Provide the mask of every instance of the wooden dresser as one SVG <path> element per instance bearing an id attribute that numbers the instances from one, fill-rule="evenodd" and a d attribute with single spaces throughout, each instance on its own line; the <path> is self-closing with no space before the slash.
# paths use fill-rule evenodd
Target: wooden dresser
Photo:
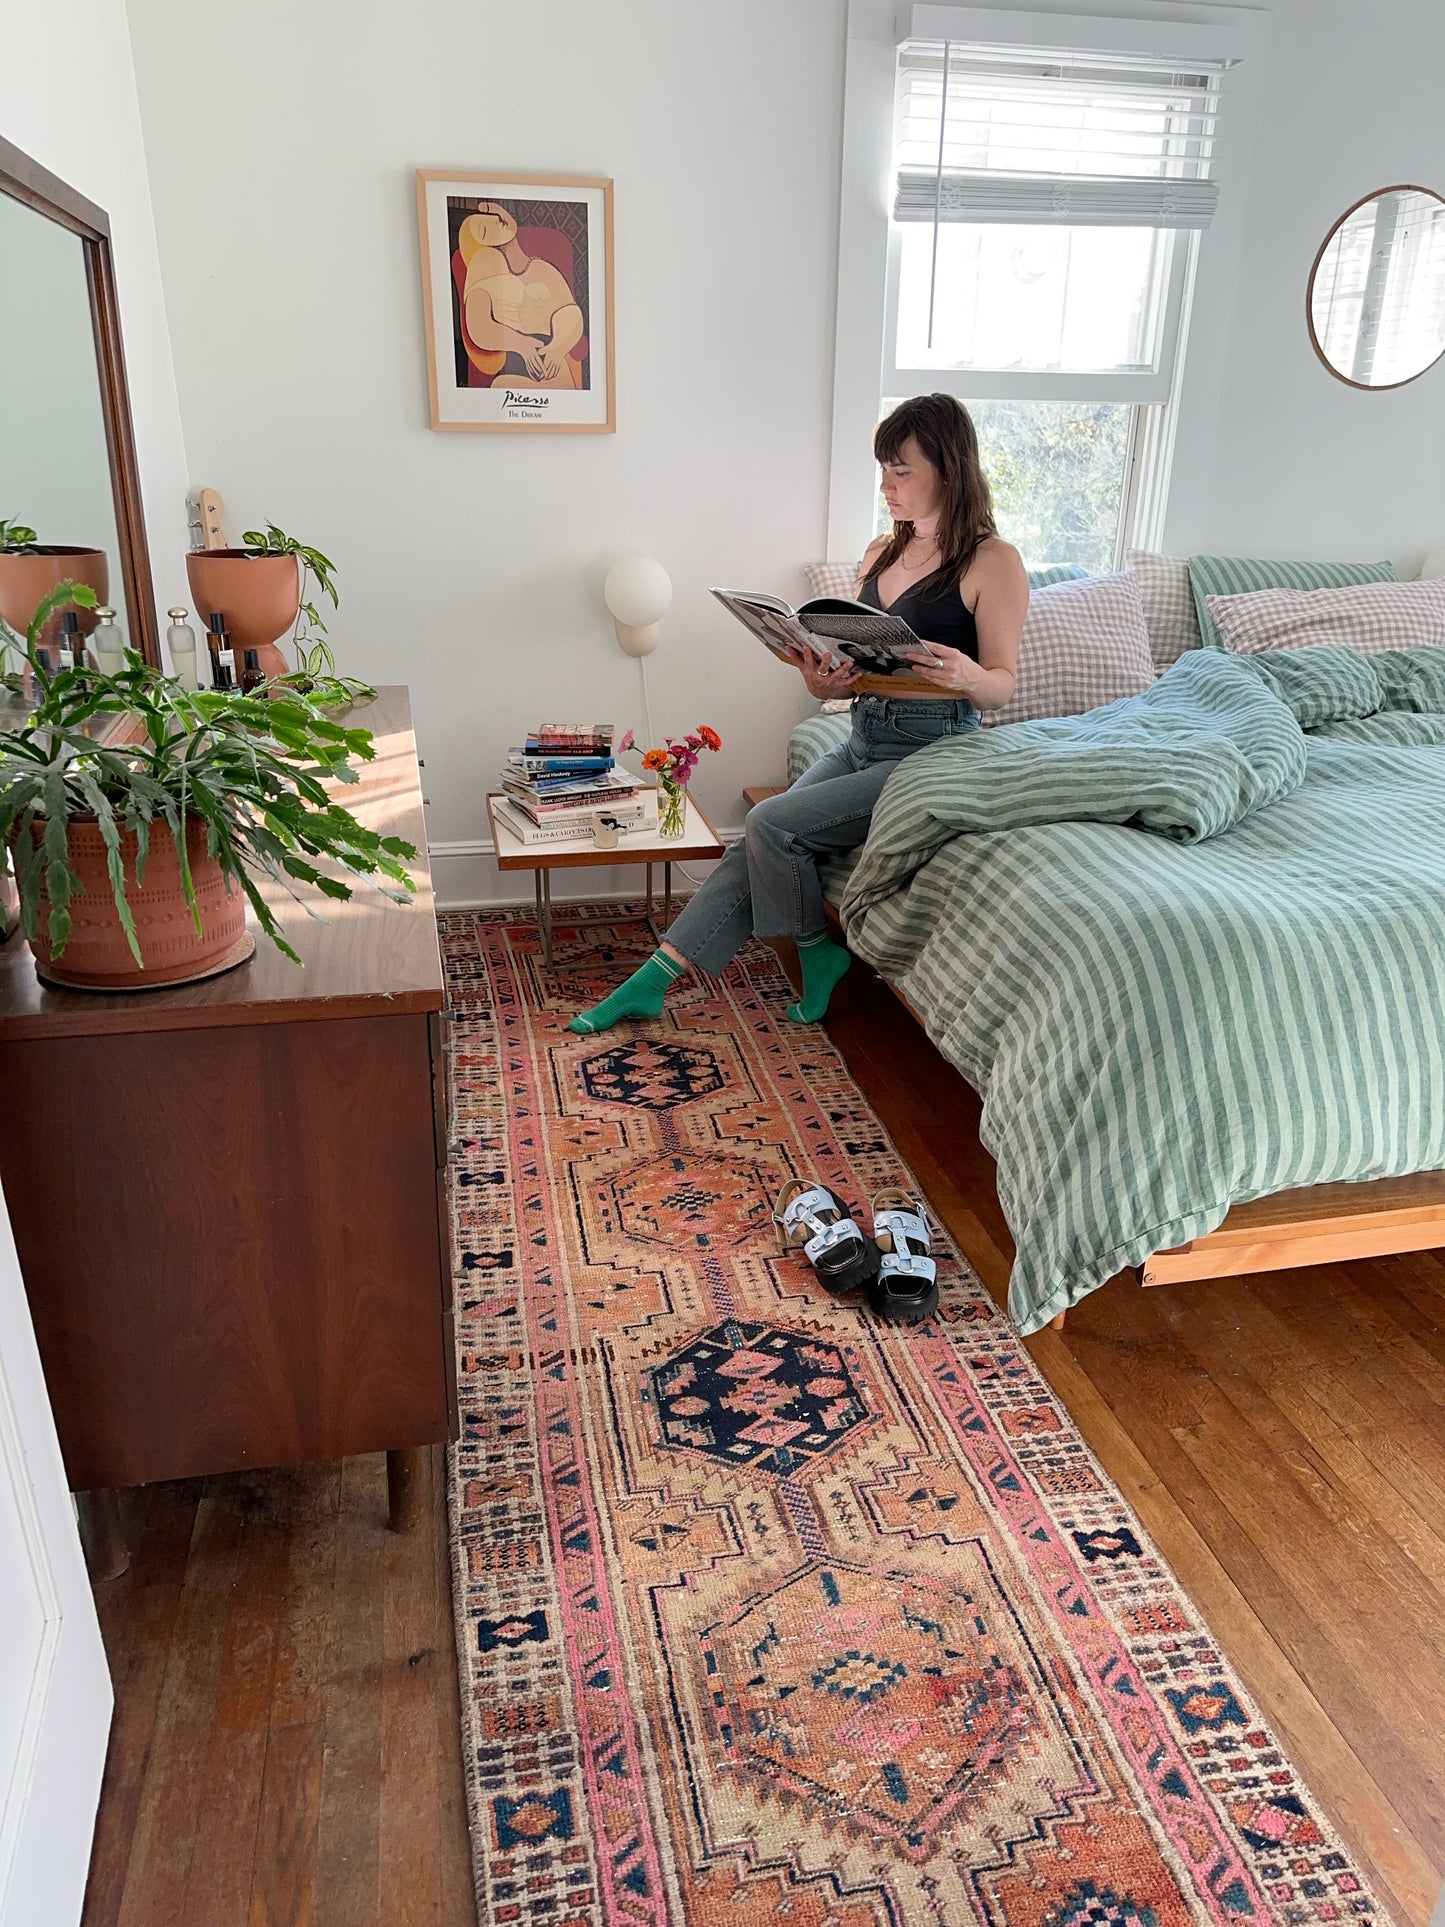
<path id="1" fill-rule="evenodd" d="M 306 966 L 299 970 L 259 935 L 256 957 L 225 976 L 187 987 L 126 995 L 45 990 L 18 935 L 0 949 L 0 1170 L 70 1483 L 78 1491 L 386 1449 L 391 1456 L 393 1514 L 403 1499 L 411 1449 L 454 1435 L 456 1410 L 445 1183 L 447 1139 L 443 981 L 426 853 L 422 801 L 407 692 L 393 687 L 352 718 L 376 735 L 376 760 L 338 794 L 362 820 L 417 845 L 417 898 L 401 908 L 359 883 L 351 903 L 321 903 L 323 923 L 279 892 L 268 892 Z"/>

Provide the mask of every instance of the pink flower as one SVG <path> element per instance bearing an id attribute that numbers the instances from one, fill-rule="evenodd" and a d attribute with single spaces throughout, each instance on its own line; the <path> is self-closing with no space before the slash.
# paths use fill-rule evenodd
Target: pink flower
<path id="1" fill-rule="evenodd" d="M 635 733 L 630 727 L 624 734 L 617 746 L 617 753 L 624 753 L 635 746 Z"/>

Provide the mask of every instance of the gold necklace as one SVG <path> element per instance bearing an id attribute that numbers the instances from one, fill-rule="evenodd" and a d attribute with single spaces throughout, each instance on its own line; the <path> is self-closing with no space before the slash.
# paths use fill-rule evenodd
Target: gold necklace
<path id="1" fill-rule="evenodd" d="M 898 558 L 898 565 L 909 573 L 916 573 L 925 566 L 923 562 L 911 568 L 906 559 L 906 552 Z M 925 562 L 930 555 L 935 555 L 939 552 L 937 542 L 935 537 L 930 540 L 928 549 L 925 553 Z"/>

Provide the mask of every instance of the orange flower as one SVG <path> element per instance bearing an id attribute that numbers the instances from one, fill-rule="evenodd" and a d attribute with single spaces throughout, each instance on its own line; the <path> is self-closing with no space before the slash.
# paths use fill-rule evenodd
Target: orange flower
<path id="1" fill-rule="evenodd" d="M 721 750 L 721 738 L 714 728 L 707 725 L 699 725 L 697 732 L 708 749 L 714 751 Z"/>
<path id="2" fill-rule="evenodd" d="M 663 772 L 668 766 L 668 757 L 666 751 L 659 749 L 651 749 L 644 754 L 642 760 L 644 769 L 656 772 Z"/>

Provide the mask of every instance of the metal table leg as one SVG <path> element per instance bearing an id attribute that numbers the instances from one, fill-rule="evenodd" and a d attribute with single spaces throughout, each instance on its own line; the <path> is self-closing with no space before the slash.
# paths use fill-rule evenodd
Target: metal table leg
<path id="1" fill-rule="evenodd" d="M 553 964 L 550 882 L 550 869 L 540 866 L 534 871 L 536 907 L 540 934 L 542 960 L 545 968 L 550 970 Z"/>
<path id="2" fill-rule="evenodd" d="M 664 874 L 663 921 L 660 927 L 655 914 L 653 898 L 653 862 L 646 863 L 646 895 L 644 915 L 651 934 L 661 944 L 671 920 L 672 910 L 672 861 L 666 860 L 663 866 Z"/>

